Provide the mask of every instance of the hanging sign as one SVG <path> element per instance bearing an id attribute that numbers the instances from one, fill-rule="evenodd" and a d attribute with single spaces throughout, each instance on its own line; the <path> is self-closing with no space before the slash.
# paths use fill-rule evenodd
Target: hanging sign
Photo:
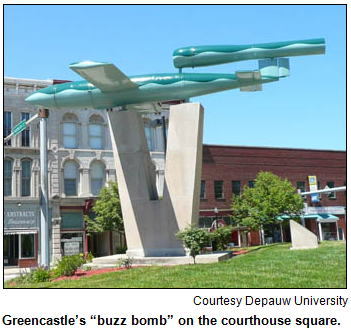
<path id="1" fill-rule="evenodd" d="M 317 180 L 316 176 L 308 176 L 309 184 L 311 193 L 313 191 L 318 191 Z M 311 194 L 311 202 L 319 202 L 319 195 L 317 194 Z"/>

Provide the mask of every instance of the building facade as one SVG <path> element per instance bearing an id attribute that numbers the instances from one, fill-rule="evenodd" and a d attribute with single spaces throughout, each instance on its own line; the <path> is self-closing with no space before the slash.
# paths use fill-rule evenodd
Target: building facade
<path id="1" fill-rule="evenodd" d="M 106 111 L 91 109 L 50 109 L 48 123 L 49 238 L 52 263 L 63 255 L 92 251 L 96 257 L 112 254 L 125 245 L 124 236 L 117 232 L 88 236 L 84 216 L 92 216 L 91 208 L 101 188 L 116 179 L 116 174 L 110 136 L 108 128 Z M 255 178 L 260 171 L 269 171 L 283 178 L 289 179 L 294 187 L 303 191 L 309 191 L 308 176 L 315 175 L 318 181 L 318 188 L 346 186 L 346 151 L 340 151 L 210 145 L 204 145 L 202 173 L 199 227 L 210 228 L 216 218 L 227 224 L 232 224 L 236 227 L 232 237 L 232 246 L 256 245 L 279 241 L 290 241 L 290 231 L 282 224 L 275 237 L 264 231 L 252 232 L 231 220 L 231 205 L 232 195 L 241 193 L 245 185 L 253 187 Z M 4 145 L 4 265 L 26 267 L 37 265 L 40 258 L 40 209 L 39 186 L 40 181 L 39 146 L 39 120 Z M 311 202 L 311 196 L 305 196 L 303 224 L 317 235 L 319 240 L 332 239 L 346 239 L 346 191 L 320 195 L 318 202 Z M 62 82 L 57 80 L 34 80 L 6 77 L 4 81 L 4 137 L 11 133 L 11 129 L 21 121 L 30 119 L 39 109 L 25 103 L 24 99 L 31 93 L 46 86 Z M 165 146 L 164 132 L 159 120 L 165 120 L 167 130 L 169 106 L 178 101 L 163 103 L 161 112 L 144 116 L 145 132 L 156 171 L 157 189 L 162 196 L 164 176 Z"/>
<path id="2" fill-rule="evenodd" d="M 203 160 L 201 190 L 200 215 L 199 226 L 209 228 L 216 217 L 215 208 L 219 209 L 217 217 L 225 222 L 235 224 L 230 221 L 232 194 L 241 194 L 244 186 L 254 187 L 254 181 L 259 171 L 269 171 L 281 177 L 290 181 L 292 185 L 303 192 L 309 191 L 309 181 L 308 176 L 316 175 L 318 183 L 318 189 L 346 186 L 346 151 L 294 149 L 282 148 L 209 145 L 203 145 Z M 317 202 L 312 202 L 309 195 L 305 196 L 304 221 L 305 226 L 316 234 L 320 240 L 346 239 L 346 192 L 342 191 L 329 194 L 321 194 Z M 277 236 L 270 236 L 268 232 L 250 232 L 243 227 L 239 227 L 233 235 L 233 243 L 237 245 L 246 244 L 257 245 L 281 240 L 290 241 L 290 232 L 288 227 L 277 232 Z"/>
<path id="3" fill-rule="evenodd" d="M 78 110 L 74 109 L 50 109 L 47 125 L 48 149 L 49 233 L 51 256 L 52 263 L 63 255 L 91 251 L 98 256 L 112 254 L 124 244 L 123 235 L 116 233 L 105 233 L 93 236 L 87 236 L 84 215 L 91 215 L 91 208 L 101 188 L 116 179 L 113 155 L 107 120 L 106 111 L 91 109 Z M 25 130 L 5 144 L 4 150 L 4 264 L 25 267 L 37 265 L 40 254 L 40 228 L 39 185 L 40 181 L 39 130 L 39 120 L 36 120 Z M 37 114 L 38 109 L 25 103 L 24 99 L 31 93 L 37 90 L 62 81 L 21 79 L 17 78 L 4 78 L 4 137 L 11 133 L 11 129 L 21 121 L 26 120 Z M 145 131 L 157 177 L 157 186 L 160 192 L 163 184 L 164 172 L 164 141 L 163 130 L 153 120 L 168 116 L 169 105 L 164 105 L 158 115 L 146 115 L 144 119 Z"/>

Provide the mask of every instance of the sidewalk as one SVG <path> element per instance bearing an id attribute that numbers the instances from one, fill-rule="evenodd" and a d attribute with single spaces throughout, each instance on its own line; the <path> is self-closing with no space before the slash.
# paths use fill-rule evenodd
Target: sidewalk
<path id="1" fill-rule="evenodd" d="M 30 268 L 26 268 L 12 267 L 4 267 L 4 282 L 8 280 L 12 279 L 20 275 L 20 272 L 29 272 L 30 270 Z"/>

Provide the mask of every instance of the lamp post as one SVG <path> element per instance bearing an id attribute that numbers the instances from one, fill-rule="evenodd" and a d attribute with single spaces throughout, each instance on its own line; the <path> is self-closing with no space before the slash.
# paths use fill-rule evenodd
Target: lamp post
<path id="1" fill-rule="evenodd" d="M 218 208 L 216 207 L 214 208 L 215 218 L 215 225 L 214 227 L 216 231 L 218 227 Z M 216 251 L 217 250 L 216 241 L 212 241 L 212 251 Z"/>
<path id="2" fill-rule="evenodd" d="M 214 208 L 215 218 L 215 223 L 216 221 L 215 225 L 215 229 L 219 228 L 218 227 L 218 208 L 216 207 Z"/>

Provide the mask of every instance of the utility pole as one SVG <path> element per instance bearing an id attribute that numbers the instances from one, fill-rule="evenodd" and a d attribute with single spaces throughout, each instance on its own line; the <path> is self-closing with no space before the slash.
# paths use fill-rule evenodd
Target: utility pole
<path id="1" fill-rule="evenodd" d="M 20 133 L 34 121 L 38 118 L 40 118 L 40 195 L 39 193 L 41 209 L 40 230 L 41 262 L 40 260 L 40 265 L 46 267 L 50 266 L 49 240 L 48 207 L 49 202 L 48 195 L 48 171 L 47 148 L 47 119 L 49 115 L 49 109 L 40 108 L 39 113 L 35 115 L 27 121 L 23 120 L 13 128 L 11 133 L 4 139 L 4 143 L 8 142 L 12 138 Z"/>
<path id="2" fill-rule="evenodd" d="M 40 108 L 38 114 L 40 118 L 40 195 L 41 215 L 40 226 L 41 258 L 40 262 L 41 266 L 46 267 L 50 267 L 49 238 L 49 227 L 48 220 L 49 222 L 48 211 L 48 170 L 47 147 L 47 119 L 49 115 L 49 109 Z"/>

